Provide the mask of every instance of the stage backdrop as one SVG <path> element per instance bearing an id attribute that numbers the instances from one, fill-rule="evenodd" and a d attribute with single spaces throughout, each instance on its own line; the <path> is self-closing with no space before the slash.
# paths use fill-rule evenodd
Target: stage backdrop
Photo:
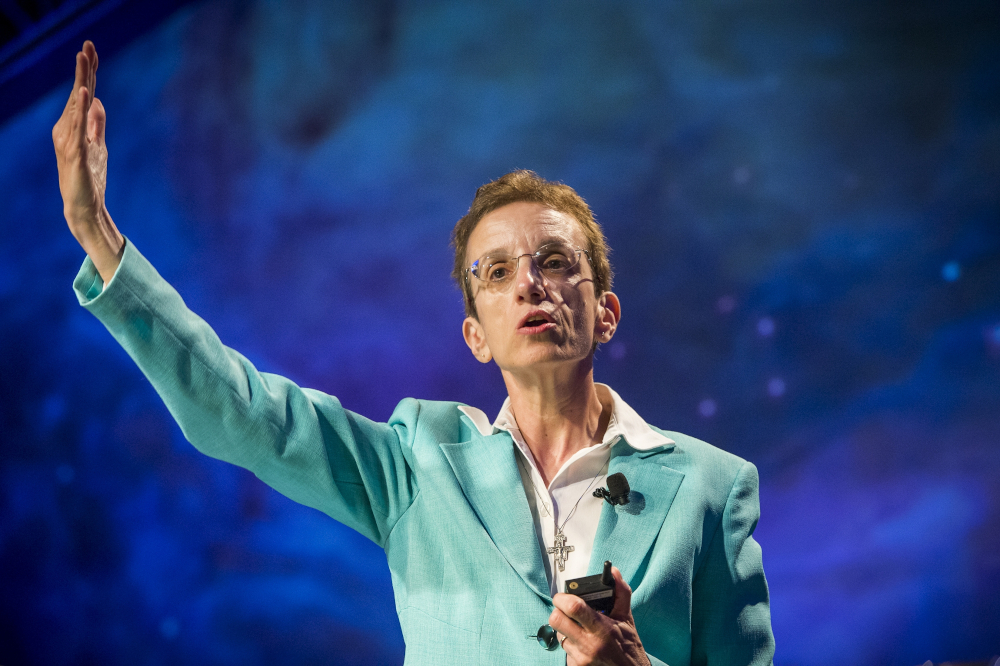
<path id="1" fill-rule="evenodd" d="M 339 396 L 347 408 L 383 420 L 403 397 L 461 400 L 495 414 L 505 395 L 496 367 L 478 365 L 461 342 L 461 295 L 450 282 L 449 232 L 479 185 L 517 167 L 571 184 L 590 202 L 610 239 L 624 313 L 620 331 L 599 353 L 595 370 L 652 424 L 698 436 L 759 465 L 762 513 L 757 532 L 770 585 L 778 665 L 899 664 L 983 658 L 1000 651 L 1000 72 L 1000 25 L 996 3 L 867 0 L 643 3 L 214 1 L 191 5 L 99 66 L 97 93 L 107 107 L 110 160 L 107 206 L 121 229 L 222 337 L 263 369 Z M 62 218 L 50 133 L 70 90 L 72 60 L 63 86 L 0 128 L 0 342 L 0 664 L 401 663 L 403 646 L 383 552 L 316 511 L 297 506 L 245 472 L 194 452 L 146 381 L 97 321 L 78 306 L 70 285 L 83 256 Z"/>

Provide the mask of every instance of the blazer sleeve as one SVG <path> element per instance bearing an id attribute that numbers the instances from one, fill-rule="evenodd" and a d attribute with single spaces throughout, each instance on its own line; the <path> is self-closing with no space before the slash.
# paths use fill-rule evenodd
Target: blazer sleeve
<path id="1" fill-rule="evenodd" d="M 246 358 L 223 344 L 207 323 L 188 309 L 179 295 L 128 241 L 120 265 L 112 280 L 105 286 L 88 256 L 73 285 L 81 304 L 105 325 L 153 385 L 189 441 L 204 454 L 244 467 L 290 499 L 322 511 L 382 545 L 395 522 L 412 501 L 416 491 L 404 451 L 409 445 L 420 404 L 415 401 L 403 401 L 389 424 L 376 423 L 344 409 L 336 398 L 317 391 L 301 388 L 286 378 L 257 371 Z"/>
<path id="2" fill-rule="evenodd" d="M 758 480 L 757 469 L 746 461 L 739 470 L 729 494 L 720 522 L 708 547 L 708 551 L 693 581 L 692 598 L 692 665 L 758 666 L 771 664 L 774 652 L 774 641 L 770 619 L 768 586 L 763 571 L 761 549 L 752 536 L 759 518 Z"/>

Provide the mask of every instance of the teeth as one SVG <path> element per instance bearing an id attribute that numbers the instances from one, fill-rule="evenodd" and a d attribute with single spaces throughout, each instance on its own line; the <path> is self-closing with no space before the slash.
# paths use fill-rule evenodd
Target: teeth
<path id="1" fill-rule="evenodd" d="M 544 317 L 540 316 L 536 316 L 530 318 L 526 320 L 523 326 L 526 327 L 533 327 L 543 325 L 549 323 L 549 320 Z"/>

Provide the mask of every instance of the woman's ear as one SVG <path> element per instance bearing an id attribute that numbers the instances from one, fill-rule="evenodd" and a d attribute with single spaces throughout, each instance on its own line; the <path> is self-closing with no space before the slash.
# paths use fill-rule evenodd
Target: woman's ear
<path id="1" fill-rule="evenodd" d="M 621 308 L 619 298 L 613 293 L 609 291 L 603 293 L 598 300 L 598 311 L 595 323 L 595 340 L 599 343 L 604 343 L 610 341 L 619 324 L 621 317 Z"/>
<path id="2" fill-rule="evenodd" d="M 467 345 L 477 360 L 483 363 L 488 363 L 493 358 L 486 339 L 485 334 L 479 321 L 473 317 L 468 317 L 464 320 L 462 329 L 464 339 Z"/>

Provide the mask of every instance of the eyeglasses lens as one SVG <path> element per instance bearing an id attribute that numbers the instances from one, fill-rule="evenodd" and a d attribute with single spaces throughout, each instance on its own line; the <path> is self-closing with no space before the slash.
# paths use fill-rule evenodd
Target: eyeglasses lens
<path id="1" fill-rule="evenodd" d="M 505 284 L 512 280 L 517 271 L 519 261 L 521 257 L 529 257 L 538 271 L 547 278 L 554 279 L 565 276 L 578 264 L 580 251 L 561 244 L 543 246 L 535 253 L 516 256 L 505 254 L 484 255 L 472 265 L 470 272 L 481 281 L 492 284 Z"/>

